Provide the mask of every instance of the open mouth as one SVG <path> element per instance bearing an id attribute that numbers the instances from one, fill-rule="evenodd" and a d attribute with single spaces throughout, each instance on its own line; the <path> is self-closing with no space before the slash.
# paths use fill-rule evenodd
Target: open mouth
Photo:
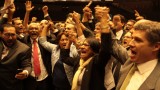
<path id="1" fill-rule="evenodd" d="M 9 46 L 12 46 L 13 44 L 13 42 L 7 42 L 8 47 Z"/>
<path id="2" fill-rule="evenodd" d="M 32 33 L 32 35 L 37 35 L 37 33 Z"/>
<path id="3" fill-rule="evenodd" d="M 87 53 L 85 50 L 79 50 L 81 51 L 81 55 L 83 55 Z"/>
<path id="4" fill-rule="evenodd" d="M 137 54 L 137 52 L 133 50 L 130 50 L 130 58 L 133 59 L 134 59 Z"/>
<path id="5" fill-rule="evenodd" d="M 32 33 L 31 36 L 36 37 L 38 36 L 37 33 Z"/>
<path id="6" fill-rule="evenodd" d="M 61 46 L 65 47 L 67 45 L 65 44 Z"/>
<path id="7" fill-rule="evenodd" d="M 123 44 L 127 44 L 127 41 L 124 41 Z"/>
<path id="8" fill-rule="evenodd" d="M 135 55 L 138 53 L 135 51 L 131 50 L 131 52 L 134 56 Z"/>

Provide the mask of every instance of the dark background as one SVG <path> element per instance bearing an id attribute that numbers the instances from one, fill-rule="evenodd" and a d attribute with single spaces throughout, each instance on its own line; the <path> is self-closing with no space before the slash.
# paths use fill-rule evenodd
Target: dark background
<path id="1" fill-rule="evenodd" d="M 125 16 L 127 20 L 128 19 L 135 19 L 134 14 L 134 10 L 136 10 L 143 16 L 147 19 L 158 21 L 160 21 L 160 0 L 118 0 L 108 1 L 110 2 L 103 0 L 99 1 L 94 1 L 91 6 L 90 6 L 94 13 L 94 7 L 97 5 L 104 6 L 108 6 L 110 9 L 110 13 L 113 17 L 114 14 L 121 14 Z M 88 2 L 81 2 L 76 0 L 74 1 L 65 1 L 47 2 L 42 2 L 42 0 L 32 0 L 35 7 L 33 11 L 31 13 L 30 17 L 34 16 L 38 17 L 38 20 L 42 20 L 43 18 L 43 13 L 41 9 L 44 5 L 47 5 L 49 8 L 49 13 L 51 17 L 54 21 L 64 21 L 68 13 L 71 12 L 75 11 L 81 13 L 84 6 L 88 4 Z M 14 17 L 21 17 L 22 20 L 24 18 L 25 10 L 25 4 L 24 4 L 26 0 L 15 0 L 16 10 Z M 1 0 L 0 2 L 0 6 L 2 7 L 4 3 L 4 0 Z"/>

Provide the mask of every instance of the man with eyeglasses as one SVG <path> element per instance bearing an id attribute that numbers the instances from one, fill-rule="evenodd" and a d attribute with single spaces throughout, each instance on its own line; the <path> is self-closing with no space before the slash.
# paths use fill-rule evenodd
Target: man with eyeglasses
<path id="1" fill-rule="evenodd" d="M 28 76 L 31 71 L 31 61 L 30 63 L 31 52 L 30 48 L 26 45 L 17 40 L 16 31 L 15 27 L 13 25 L 9 24 L 4 24 L 6 25 L 2 25 L 0 29 L 1 34 L 0 43 L 0 90 L 22 90 L 22 80 L 28 77 Z"/>

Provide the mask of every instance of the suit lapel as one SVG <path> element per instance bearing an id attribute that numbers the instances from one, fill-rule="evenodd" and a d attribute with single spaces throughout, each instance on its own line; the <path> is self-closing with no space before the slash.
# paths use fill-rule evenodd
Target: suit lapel
<path id="1" fill-rule="evenodd" d="M 2 61 L 8 60 L 12 55 L 13 57 L 13 54 L 18 50 L 16 49 L 18 46 L 19 41 L 17 40 L 14 46 L 10 48 L 9 47 L 9 52 L 7 56 L 3 58 L 4 60 Z"/>
<path id="2" fill-rule="evenodd" d="M 119 78 L 116 90 L 119 90 L 123 83 L 125 79 L 133 64 L 133 63 L 130 62 L 130 60 L 125 61 L 127 62 L 122 66 L 122 68 L 120 72 L 120 76 L 119 77 L 121 78 Z M 124 67 L 124 68 L 123 69 L 123 67 Z"/>
<path id="3" fill-rule="evenodd" d="M 2 42 L 0 42 L 0 61 L 1 61 L 3 48 Z"/>
<path id="4" fill-rule="evenodd" d="M 140 87 L 139 90 L 151 90 L 155 89 L 155 86 L 157 81 L 160 76 L 160 62 L 159 60 L 155 68 L 149 76 Z"/>

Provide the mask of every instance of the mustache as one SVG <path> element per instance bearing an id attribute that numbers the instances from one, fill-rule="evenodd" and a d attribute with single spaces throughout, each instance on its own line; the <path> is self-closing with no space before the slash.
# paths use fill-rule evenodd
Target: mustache
<path id="1" fill-rule="evenodd" d="M 10 43 L 15 42 L 12 40 L 8 40 L 5 42 Z"/>

